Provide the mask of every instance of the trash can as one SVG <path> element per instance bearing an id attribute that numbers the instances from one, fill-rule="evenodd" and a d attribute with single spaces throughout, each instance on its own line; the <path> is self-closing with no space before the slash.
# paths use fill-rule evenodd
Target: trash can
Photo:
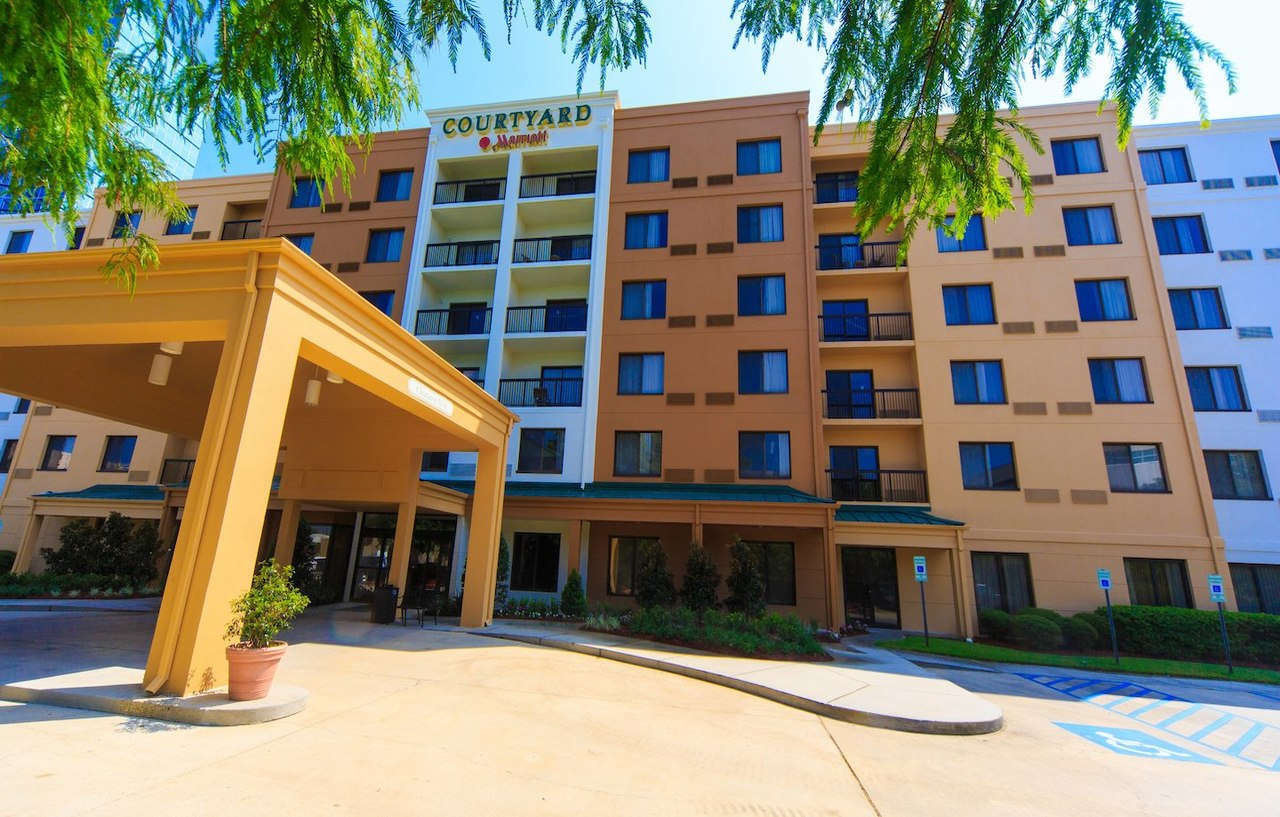
<path id="1" fill-rule="evenodd" d="M 371 622 L 379 624 L 390 624 L 395 622 L 398 597 L 398 587 L 390 585 L 384 585 L 374 588 L 371 607 Z"/>

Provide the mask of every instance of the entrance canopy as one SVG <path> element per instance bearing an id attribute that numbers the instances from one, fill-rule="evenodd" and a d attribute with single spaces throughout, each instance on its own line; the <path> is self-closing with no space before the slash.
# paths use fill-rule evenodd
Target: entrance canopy
<path id="1" fill-rule="evenodd" d="M 388 504 L 410 520 L 418 507 L 457 510 L 457 494 L 423 489 L 419 481 L 422 451 L 478 451 L 477 488 L 472 500 L 463 624 L 485 625 L 491 611 L 508 436 L 517 418 L 498 402 L 285 239 L 266 239 L 162 248 L 159 268 L 142 276 L 133 295 L 104 280 L 100 270 L 115 251 L 98 249 L 0 258 L 0 391 L 197 440 L 200 444 L 144 681 L 149 690 L 185 694 L 219 685 L 226 678 L 222 636 L 233 599 L 248 586 L 277 462 L 282 464 L 278 493 L 281 500 Z M 408 559 L 408 531 L 394 558 Z"/>

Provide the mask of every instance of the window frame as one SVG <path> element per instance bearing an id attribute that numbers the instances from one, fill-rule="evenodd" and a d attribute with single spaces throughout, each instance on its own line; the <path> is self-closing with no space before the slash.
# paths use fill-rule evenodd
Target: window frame
<path id="1" fill-rule="evenodd" d="M 562 474 L 564 467 L 564 459 L 566 451 L 567 436 L 565 428 L 544 427 L 528 428 L 521 427 L 517 451 L 516 472 L 528 474 Z M 535 469 L 530 469 L 523 467 L 526 461 L 525 452 L 526 435 L 531 435 L 534 431 L 544 436 L 549 433 L 555 433 L 559 435 L 559 442 L 558 461 L 554 470 L 543 467 Z M 545 438 L 536 445 L 545 450 L 546 442 Z M 544 459 L 540 454 L 539 459 L 541 463 Z"/>
<path id="2" fill-rule="evenodd" d="M 613 476 L 620 477 L 661 478 L 663 473 L 662 444 L 662 430 L 615 430 L 614 452 L 613 459 Z M 656 446 L 650 446 L 657 451 L 657 465 L 656 470 L 649 472 L 643 471 L 638 468 L 635 472 L 620 470 L 619 465 L 619 444 L 624 435 L 637 435 L 637 451 L 639 451 L 640 435 L 656 435 Z M 639 455 L 636 460 L 639 466 Z"/>
<path id="3" fill-rule="evenodd" d="M 1120 278 L 1105 278 L 1075 279 L 1074 286 L 1077 302 L 1078 312 L 1081 322 L 1112 322 L 1137 320 L 1133 304 L 1132 295 L 1127 276 Z M 1102 284 L 1120 282 L 1124 288 L 1127 317 L 1108 317 L 1105 313 L 1105 306 L 1106 302 L 1102 294 Z M 1084 305 L 1080 297 L 1082 285 L 1086 286 L 1093 285 L 1097 292 L 1097 300 L 1102 309 L 1102 317 L 1095 318 L 1085 317 L 1084 310 Z"/>
<path id="4" fill-rule="evenodd" d="M 1272 492 L 1261 450 L 1239 449 L 1207 449 L 1202 451 L 1211 489 L 1211 495 L 1214 500 L 1235 501 L 1272 501 Z M 1261 481 L 1261 495 L 1241 495 L 1238 490 L 1238 485 L 1234 477 L 1234 470 L 1231 466 L 1231 455 L 1247 455 L 1252 457 Z M 1209 467 L 1209 455 L 1221 455 L 1225 457 L 1225 465 L 1228 473 L 1232 475 L 1232 485 L 1233 495 L 1223 495 L 1219 494 L 1213 477 L 1216 469 Z"/>
<path id="5" fill-rule="evenodd" d="M 738 350 L 738 395 L 766 395 L 789 394 L 790 377 L 788 349 L 771 349 L 767 350 Z M 767 368 L 765 364 L 765 355 L 780 354 L 784 362 L 783 369 L 785 388 L 778 390 L 771 390 L 767 389 L 765 373 Z M 760 374 L 759 381 L 761 385 L 760 390 L 743 391 L 743 370 L 744 358 L 749 360 L 752 356 L 759 356 Z"/>
<path id="6" fill-rule="evenodd" d="M 984 283 L 958 284 L 945 284 L 941 286 L 942 294 L 944 324 L 948 326 L 985 326 L 998 324 L 998 316 L 996 312 L 993 283 L 988 282 Z M 991 307 L 992 320 L 988 321 L 977 321 L 969 320 L 959 323 L 952 323 L 947 312 L 946 290 L 965 290 L 964 301 L 965 318 L 971 317 L 971 311 L 968 293 L 969 289 L 980 289 L 985 288 Z"/>
<path id="7" fill-rule="evenodd" d="M 638 551 L 644 543 L 652 542 L 661 547 L 661 538 L 652 536 L 621 536 L 611 535 L 608 539 L 609 550 L 608 557 L 608 572 L 606 578 L 606 595 L 621 597 L 635 597 L 635 576 Z M 615 578 L 619 564 L 616 545 L 625 542 L 631 544 L 629 571 L 630 578 L 629 591 L 619 591 L 615 582 Z"/>
<path id="8" fill-rule="evenodd" d="M 666 279 L 648 279 L 633 281 L 622 281 L 621 289 L 620 320 L 660 320 L 666 318 L 667 284 Z M 653 298 L 648 288 L 660 284 L 662 290 L 661 307 L 661 315 L 628 316 L 626 312 L 627 299 L 626 294 L 628 287 L 644 287 L 642 298 L 647 307 L 652 305 Z"/>
<path id="9" fill-rule="evenodd" d="M 450 451 L 424 451 L 422 457 L 420 473 L 447 473 Z M 444 464 L 440 467 L 434 467 L 432 466 L 439 463 L 442 456 Z"/>
<path id="10" fill-rule="evenodd" d="M 739 205 L 737 209 L 737 244 L 753 244 L 782 243 L 786 241 L 785 217 L 785 208 L 781 202 Z M 777 238 L 767 239 L 760 237 L 750 238 L 751 231 L 751 215 L 755 213 L 756 221 L 754 228 L 754 235 L 759 236 L 764 235 L 760 218 L 766 210 L 775 210 L 779 212 L 779 232 Z M 748 237 L 744 238 L 744 225 L 747 229 Z M 747 221 L 743 222 L 746 215 Z"/>
<path id="11" fill-rule="evenodd" d="M 46 444 L 37 471 L 58 472 L 65 472 L 69 470 L 70 460 L 73 455 L 78 435 L 58 435 L 48 434 L 46 438 Z M 67 458 L 67 464 L 63 467 L 49 467 L 50 455 L 53 451 L 53 442 L 55 440 L 70 440 L 69 447 L 64 450 Z"/>
<path id="12" fill-rule="evenodd" d="M 1091 175 L 1108 172 L 1108 169 L 1100 137 L 1096 135 L 1092 136 L 1068 137 L 1057 139 L 1052 139 L 1050 143 L 1050 153 L 1053 160 L 1055 176 Z M 1056 149 L 1057 145 L 1072 145 L 1072 159 L 1079 168 L 1079 157 L 1074 147 L 1076 144 L 1092 142 L 1097 152 L 1099 170 L 1085 170 L 1063 171 L 1059 166 L 1059 157 Z"/>
<path id="13" fill-rule="evenodd" d="M 13 460 L 15 456 L 18 442 L 17 438 L 0 439 L 0 474 L 8 474 L 12 467 Z"/>
<path id="14" fill-rule="evenodd" d="M 1122 558 L 1127 587 L 1132 605 L 1179 607 L 1185 609 L 1195 609 L 1195 601 L 1189 579 L 1189 573 L 1185 559 L 1173 559 L 1138 557 L 1127 557 Z M 1149 573 L 1149 577 L 1154 579 L 1150 572 L 1155 565 L 1166 565 L 1175 563 L 1179 568 L 1183 593 L 1187 603 L 1186 605 L 1171 604 L 1162 604 L 1157 601 L 1149 603 L 1136 599 L 1134 589 L 1139 583 L 1133 582 L 1133 568 L 1141 564 Z M 1155 590 L 1155 582 L 1151 581 L 1152 587 Z"/>
<path id="15" fill-rule="evenodd" d="M 1115 246 L 1123 243 L 1116 218 L 1115 207 L 1113 203 L 1093 205 L 1084 205 L 1062 208 L 1065 238 L 1068 246 Z M 1109 212 L 1110 216 L 1112 231 L 1115 237 L 1115 241 L 1103 242 L 1093 240 L 1092 230 L 1087 215 L 1090 210 L 1105 210 Z M 1067 216 L 1068 212 L 1081 212 L 1085 214 L 1085 223 L 1089 230 L 1091 240 L 1086 242 L 1072 242 L 1071 237 L 1071 232 L 1067 225 Z"/>
<path id="16" fill-rule="evenodd" d="M 767 273 L 761 274 L 739 275 L 737 279 L 737 317 L 759 317 L 783 315 L 787 314 L 786 301 L 786 276 L 782 273 Z M 765 281 L 776 279 L 782 282 L 782 311 L 766 311 Z M 758 282 L 759 305 L 759 311 L 749 312 L 743 312 L 744 299 L 743 294 L 743 285 L 747 282 Z"/>
<path id="17" fill-rule="evenodd" d="M 965 239 L 959 239 L 946 233 L 944 226 L 935 227 L 935 238 L 938 253 L 942 254 L 972 252 L 982 252 L 988 250 L 983 214 L 974 212 L 969 218 L 965 230 Z M 972 246 L 968 243 L 974 233 L 975 224 L 980 246 Z M 950 226 L 954 221 L 954 214 L 946 217 L 946 226 Z"/>
<path id="18" fill-rule="evenodd" d="M 795 542 L 783 540 L 743 540 L 743 543 L 755 552 L 765 584 L 765 601 L 766 605 L 793 607 L 797 604 Z M 772 547 L 787 546 L 790 552 L 790 588 L 775 588 L 771 580 L 770 561 L 770 552 Z M 773 591 L 781 589 L 788 592 L 782 592 L 780 596 Z"/>
<path id="19" fill-rule="evenodd" d="M 667 182 L 671 178 L 670 155 L 670 146 L 665 147 L 633 148 L 628 150 L 627 175 L 626 184 L 647 184 Z M 652 178 L 636 179 L 632 177 L 632 158 L 638 154 L 651 154 L 655 153 L 666 153 L 665 174 L 663 178 L 657 179 Z"/>
<path id="20" fill-rule="evenodd" d="M 559 531 L 513 531 L 512 540 L 512 562 L 508 590 L 515 592 L 551 594 L 559 590 L 560 562 L 564 543 L 562 535 Z M 546 546 L 554 536 L 555 543 L 554 574 L 548 590 L 538 584 L 538 580 L 547 578 L 540 575 L 540 568 L 545 567 L 542 563 L 540 547 L 533 560 L 532 574 L 533 586 L 517 586 L 517 575 L 528 571 L 520 570 L 528 558 L 525 550 L 535 542 L 540 546 Z M 518 581 L 523 581 L 526 577 L 521 575 Z"/>
<path id="21" fill-rule="evenodd" d="M 1173 316 L 1176 331 L 1211 331 L 1233 328 L 1230 319 L 1226 313 L 1221 287 L 1179 287 L 1167 289 L 1171 312 Z M 1209 326 L 1201 324 L 1197 308 L 1199 304 L 1198 300 L 1194 293 L 1203 293 L 1213 292 L 1216 309 L 1222 325 L 1218 326 Z M 1192 326 L 1178 326 L 1178 310 L 1174 308 L 1174 294 L 1186 295 L 1190 308 L 1191 314 L 1196 324 Z"/>
<path id="22" fill-rule="evenodd" d="M 1151 391 L 1149 379 L 1145 364 L 1145 358 L 1139 357 L 1115 357 L 1113 358 L 1087 358 L 1087 366 L 1089 371 L 1094 403 L 1100 405 L 1149 405 L 1154 403 Z M 1097 386 L 1094 380 L 1094 363 L 1111 363 L 1111 376 L 1116 382 L 1116 390 L 1117 398 L 1120 397 L 1119 379 L 1115 364 L 1122 361 L 1137 361 L 1141 372 L 1144 395 L 1144 400 L 1126 400 L 1122 399 L 1104 400 L 1099 398 Z"/>
<path id="23" fill-rule="evenodd" d="M 959 441 L 959 458 L 963 490 L 999 491 L 1004 492 L 1019 492 L 1020 484 L 1016 460 L 1016 451 L 1012 441 Z M 984 456 L 984 473 L 986 485 L 982 486 L 972 486 L 966 483 L 966 479 L 964 471 L 964 451 L 966 446 L 982 446 Z M 990 448 L 994 446 L 1007 446 L 1009 450 L 1010 467 L 1012 474 L 1012 485 L 1004 487 L 999 487 L 994 484 L 993 473 L 990 456 Z"/>
<path id="24" fill-rule="evenodd" d="M 1162 256 L 1191 255 L 1199 255 L 1212 254 L 1213 252 L 1206 221 L 1202 213 L 1177 215 L 1161 215 L 1152 217 L 1152 228 L 1157 240 L 1157 253 Z M 1182 242 L 1182 234 L 1178 227 L 1178 223 L 1184 221 L 1190 221 L 1199 225 L 1199 237 L 1202 241 L 1204 249 L 1188 249 Z M 1177 249 L 1172 251 L 1166 251 L 1166 246 L 1162 246 L 1160 224 L 1169 222 L 1173 227 L 1173 235 L 1177 243 Z"/>
<path id="25" fill-rule="evenodd" d="M 109 239 L 121 239 L 126 237 L 124 226 L 127 221 L 129 228 L 128 234 L 136 234 L 140 228 L 141 210 L 133 210 L 131 211 L 116 211 L 116 215 L 113 221 L 111 231 L 109 235 Z"/>
<path id="26" fill-rule="evenodd" d="M 1012 615 L 1025 608 L 1012 609 L 1008 601 L 1009 596 L 1007 578 L 1004 564 L 1006 560 L 1020 560 L 1024 569 L 1027 591 L 1028 607 L 1035 607 L 1035 592 L 1030 553 L 1024 552 L 970 551 L 970 559 L 974 581 L 974 590 L 975 604 L 979 612 L 986 610 L 1001 610 Z M 980 557 L 993 557 L 994 572 L 998 579 L 999 586 L 997 591 L 1002 603 L 997 606 L 983 606 L 980 601 L 981 595 L 977 586 L 978 568 L 972 563 Z"/>
<path id="27" fill-rule="evenodd" d="M 769 175 L 782 172 L 782 149 L 780 136 L 776 136 L 737 141 L 735 153 L 735 175 L 742 176 Z M 761 149 L 763 145 L 777 144 L 777 153 L 778 165 L 776 170 L 760 170 L 761 162 Z M 755 170 L 743 170 L 743 148 L 755 148 Z"/>
<path id="28" fill-rule="evenodd" d="M 412 200 L 412 187 L 415 173 L 413 168 L 395 168 L 393 169 L 385 169 L 380 171 L 374 199 L 377 202 L 395 202 Z M 403 197 L 389 198 L 383 198 L 383 186 L 388 176 L 394 174 L 399 178 L 407 174 L 409 181 Z M 395 193 L 399 192 L 399 185 Z"/>
<path id="29" fill-rule="evenodd" d="M 391 317 L 394 310 L 395 294 L 396 290 L 372 290 L 368 291 L 357 291 L 359 295 L 385 315 Z M 387 305 L 388 309 L 382 309 L 377 302 L 371 296 L 389 296 L 389 300 Z"/>
<path id="30" fill-rule="evenodd" d="M 1275 615 L 1280 614 L 1280 593 L 1273 597 L 1269 597 L 1263 593 L 1263 582 L 1259 577 L 1259 573 L 1265 571 L 1276 571 L 1280 578 L 1280 564 L 1240 562 L 1231 562 L 1229 566 L 1239 612 L 1254 612 Z M 1247 599 L 1257 599 L 1257 606 L 1249 605 L 1250 609 L 1241 603 L 1242 596 Z M 1242 586 L 1247 584 L 1251 590 L 1247 593 L 1241 593 Z M 1242 580 L 1242 576 L 1248 576 L 1247 581 Z"/>
<path id="31" fill-rule="evenodd" d="M 194 223 L 199 207 L 190 205 L 186 208 L 188 212 L 186 220 L 180 222 L 176 222 L 171 219 L 167 221 L 164 235 L 191 235 L 193 231 Z"/>
<path id="32" fill-rule="evenodd" d="M 953 400 L 955 405 L 1003 405 L 1008 404 L 1008 398 L 1002 359 L 971 359 L 967 360 L 950 360 L 950 369 L 953 387 Z M 979 382 L 978 373 L 978 364 L 994 364 L 999 372 L 1000 382 L 1000 400 L 986 400 L 976 399 L 971 401 L 958 399 L 955 376 L 957 366 L 968 366 L 972 367 L 975 385 Z M 981 397 L 979 388 L 977 396 Z"/>
<path id="33" fill-rule="evenodd" d="M 136 450 L 137 435 L 107 435 L 104 441 L 103 450 L 97 472 L 102 473 L 126 473 L 130 471 L 133 457 Z M 108 468 L 108 457 L 111 453 L 113 441 L 131 440 L 127 460 L 123 462 L 124 468 Z"/>
<path id="34" fill-rule="evenodd" d="M 623 250 L 629 250 L 662 249 L 668 247 L 670 242 L 669 229 L 669 211 L 664 210 L 660 211 L 627 212 L 624 218 L 623 243 Z M 660 218 L 662 223 L 660 243 L 651 245 L 647 244 L 635 245 L 631 243 L 631 232 L 630 225 L 633 219 L 639 219 Z M 647 237 L 649 230 L 646 222 L 645 233 Z"/>
<path id="35" fill-rule="evenodd" d="M 1163 446 L 1160 442 L 1103 442 L 1104 466 L 1108 473 L 1109 492 L 1113 493 L 1134 494 L 1168 494 L 1172 493 L 1167 470 L 1164 463 Z M 1143 489 L 1139 487 L 1137 476 L 1133 450 L 1135 446 L 1150 446 L 1155 448 L 1160 473 L 1161 483 L 1165 486 L 1161 489 Z M 1107 459 L 1108 448 L 1124 447 L 1127 451 L 1127 460 L 1131 482 L 1135 487 L 1131 489 L 1117 488 L 1111 478 L 1110 471 L 1110 464 Z"/>
<path id="36" fill-rule="evenodd" d="M 399 263 L 403 257 L 403 246 L 405 230 L 402 226 L 397 228 L 387 228 L 369 229 L 368 240 L 365 258 L 365 263 Z M 373 258 L 375 237 L 398 235 L 394 257 Z M 385 247 L 389 252 L 391 245 L 389 237 Z"/>
<path id="37" fill-rule="evenodd" d="M 303 252 L 310 255 L 313 247 L 315 235 L 314 233 L 296 233 L 283 236 L 288 240 L 296 247 Z M 302 239 L 306 239 L 306 245 L 305 247 L 298 241 Z"/>
<path id="38" fill-rule="evenodd" d="M 323 198 L 323 182 L 312 177 L 304 177 L 293 178 L 290 188 L 290 196 L 286 209 L 307 209 L 321 206 Z M 301 197 L 301 189 L 303 181 L 307 183 L 311 192 L 304 198 Z"/>
<path id="39" fill-rule="evenodd" d="M 665 395 L 665 352 L 628 352 L 619 354 L 617 394 L 621 396 L 654 395 Z M 644 358 L 657 356 L 662 359 L 662 382 L 658 391 L 643 391 L 643 384 Z M 623 391 L 623 359 L 639 358 L 641 369 L 641 391 Z"/>
<path id="40" fill-rule="evenodd" d="M 28 252 L 34 234 L 34 230 L 12 230 L 9 234 L 6 243 L 5 254 L 24 254 Z M 20 249 L 14 249 L 14 245 L 15 239 L 22 239 L 22 245 Z"/>
<path id="41" fill-rule="evenodd" d="M 1224 365 L 1220 366 L 1206 365 L 1204 366 L 1184 366 L 1189 391 L 1194 411 L 1204 412 L 1246 413 L 1251 411 L 1248 395 L 1245 389 L 1243 376 L 1240 365 Z M 1217 391 L 1213 386 L 1213 371 L 1229 371 L 1233 373 L 1235 389 L 1239 397 L 1240 408 L 1224 408 L 1217 404 Z M 1203 371 L 1209 379 L 1210 390 L 1209 395 L 1214 405 L 1206 408 L 1196 404 L 1196 391 L 1192 388 L 1191 375 L 1193 371 Z"/>
<path id="42" fill-rule="evenodd" d="M 1161 148 L 1145 148 L 1137 151 L 1140 174 L 1148 186 L 1158 185 L 1192 183 L 1197 180 L 1190 161 L 1189 151 L 1186 146 L 1176 146 Z M 1146 171 L 1142 164 L 1142 154 L 1156 154 L 1171 153 L 1176 151 L 1181 153 L 1183 162 L 1187 172 L 1188 178 L 1179 180 L 1170 181 L 1165 178 L 1164 163 L 1162 159 L 1160 163 L 1161 173 L 1161 181 L 1153 181 L 1147 177 Z"/>
<path id="43" fill-rule="evenodd" d="M 790 435 L 790 431 L 753 431 L 739 430 L 738 435 L 738 479 L 769 480 L 790 480 L 792 471 Z M 774 475 L 768 475 L 767 461 L 768 439 L 771 434 L 786 439 L 787 443 L 786 449 L 787 453 L 785 473 L 781 473 Z M 757 475 L 749 474 L 743 470 L 743 445 L 745 439 L 758 437 L 762 447 L 761 458 L 765 464 L 764 475 Z"/>

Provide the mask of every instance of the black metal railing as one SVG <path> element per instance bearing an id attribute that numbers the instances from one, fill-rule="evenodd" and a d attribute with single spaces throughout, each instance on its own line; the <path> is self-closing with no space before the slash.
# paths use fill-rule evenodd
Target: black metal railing
<path id="1" fill-rule="evenodd" d="M 505 196 L 506 178 L 486 178 L 469 180 L 436 182 L 433 204 L 469 203 L 502 200 Z"/>
<path id="2" fill-rule="evenodd" d="M 476 335 L 487 334 L 490 328 L 492 308 L 452 308 L 419 310 L 416 315 L 415 328 L 415 335 Z"/>
<path id="3" fill-rule="evenodd" d="M 513 251 L 513 263 L 536 263 L 540 262 L 586 260 L 591 258 L 592 238 L 589 234 L 578 236 L 568 236 L 515 239 Z"/>
<path id="4" fill-rule="evenodd" d="M 851 269 L 893 267 L 897 265 L 900 242 L 894 241 L 884 241 L 838 246 L 817 246 L 817 264 L 819 270 Z"/>
<path id="5" fill-rule="evenodd" d="M 498 399 L 507 407 L 573 407 L 582 405 L 582 378 L 527 378 L 525 379 L 502 379 L 499 384 Z"/>
<path id="6" fill-rule="evenodd" d="M 485 265 L 497 265 L 500 241 L 494 240 L 428 244 L 424 266 L 435 267 Z"/>
<path id="7" fill-rule="evenodd" d="M 222 227 L 221 240 L 229 240 L 254 239 L 260 237 L 262 219 L 252 219 L 250 220 L 239 220 L 225 221 Z"/>
<path id="8" fill-rule="evenodd" d="M 196 460 L 192 459 L 166 458 L 163 463 L 161 474 L 160 483 L 165 485 L 182 484 L 189 484 Z"/>
<path id="9" fill-rule="evenodd" d="M 847 172 L 845 173 L 821 174 L 815 181 L 815 203 L 820 204 L 858 201 L 858 172 Z"/>
<path id="10" fill-rule="evenodd" d="M 822 394 L 823 402 L 823 417 L 831 419 L 896 419 L 921 417 L 918 389 L 908 389 L 824 390 Z"/>
<path id="11" fill-rule="evenodd" d="M 570 332 L 580 332 L 586 330 L 587 308 L 584 303 L 554 304 L 540 306 L 508 307 L 505 331 L 509 333 Z"/>
<path id="12" fill-rule="evenodd" d="M 520 182 L 520 198 L 530 198 L 590 194 L 595 193 L 596 171 L 580 171 L 522 176 Z"/>
<path id="13" fill-rule="evenodd" d="M 909 340 L 913 338 L 911 313 L 880 313 L 844 315 L 820 315 L 820 340 L 825 342 L 848 341 L 880 341 Z"/>
<path id="14" fill-rule="evenodd" d="M 832 499 L 839 501 L 876 502 L 928 502 L 928 495 L 926 472 L 916 470 L 862 470 L 833 472 L 828 468 Z"/>

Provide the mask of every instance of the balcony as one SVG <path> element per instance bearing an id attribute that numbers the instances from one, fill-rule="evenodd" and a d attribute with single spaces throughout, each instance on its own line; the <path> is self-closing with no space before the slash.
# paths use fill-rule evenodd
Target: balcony
<path id="1" fill-rule="evenodd" d="M 508 307 L 505 332 L 516 334 L 562 332 L 586 332 L 587 309 L 585 301 L 561 304 L 551 304 L 539 306 Z"/>
<path id="2" fill-rule="evenodd" d="M 577 407 L 582 405 L 582 378 L 527 378 L 523 379 L 502 379 L 499 384 L 498 400 L 508 407 Z"/>
<path id="3" fill-rule="evenodd" d="M 878 469 L 849 472 L 833 472 L 828 469 L 832 499 L 837 501 L 872 502 L 922 503 L 928 501 L 926 472 L 913 470 L 890 470 Z"/>
<path id="4" fill-rule="evenodd" d="M 493 266 L 497 264 L 499 245 L 498 239 L 488 241 L 470 241 L 432 244 L 428 245 L 424 263 L 426 267 L 485 266 Z"/>
<path id="5" fill-rule="evenodd" d="M 442 335 L 487 335 L 490 330 L 492 308 L 468 308 L 434 309 L 419 310 L 416 316 L 414 333 L 419 336 Z"/>
<path id="6" fill-rule="evenodd" d="M 913 339 L 911 313 L 902 312 L 841 315 L 820 315 L 820 342 L 863 342 L 908 341 Z"/>
<path id="7" fill-rule="evenodd" d="M 589 235 L 528 238 L 516 239 L 514 243 L 513 262 L 517 264 L 533 263 L 579 261 L 590 260 L 593 238 Z"/>
<path id="8" fill-rule="evenodd" d="M 159 481 L 162 485 L 190 484 L 195 459 L 187 459 L 169 458 L 164 460 Z"/>
<path id="9" fill-rule="evenodd" d="M 433 204 L 449 204 L 501 201 L 505 196 L 506 179 L 501 177 L 454 181 L 444 181 L 436 183 Z"/>
<path id="10" fill-rule="evenodd" d="M 921 417 L 918 389 L 902 389 L 851 390 L 834 392 L 822 391 L 823 418 L 835 420 L 883 420 L 916 419 Z"/>
<path id="11" fill-rule="evenodd" d="M 245 220 L 230 220 L 223 223 L 220 240 L 231 240 L 254 239 L 259 238 L 261 234 L 261 219 L 249 219 Z"/>
<path id="12" fill-rule="evenodd" d="M 897 240 L 832 246 L 824 246 L 820 244 L 817 248 L 817 267 L 819 271 L 874 268 L 891 268 L 896 266 L 900 244 Z"/>
<path id="13" fill-rule="evenodd" d="M 582 171 L 521 176 L 520 184 L 520 198 L 525 199 L 546 197 L 595 194 L 596 171 Z"/>

